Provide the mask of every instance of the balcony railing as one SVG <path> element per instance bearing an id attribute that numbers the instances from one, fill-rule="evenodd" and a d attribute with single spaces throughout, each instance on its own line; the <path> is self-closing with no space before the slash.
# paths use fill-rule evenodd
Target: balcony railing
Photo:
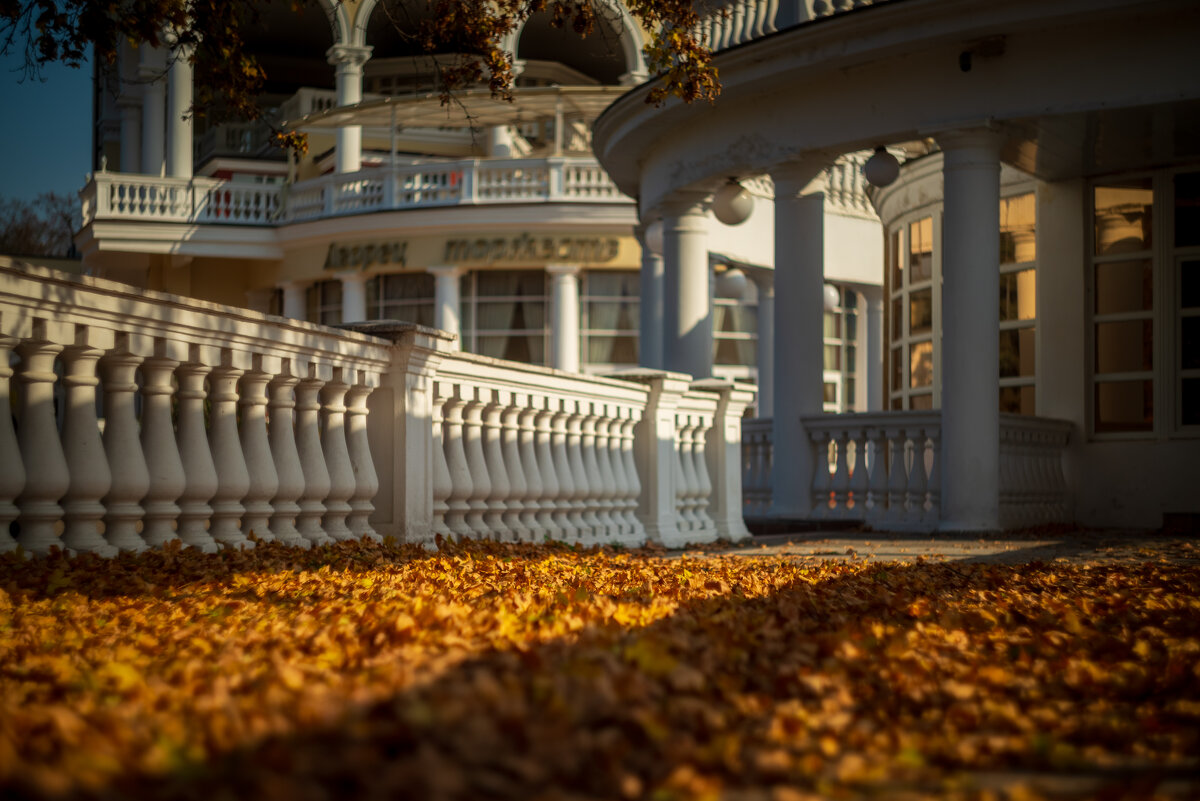
<path id="1" fill-rule="evenodd" d="M 700 30 L 712 50 L 718 51 L 754 40 L 801 22 L 830 16 L 870 5 L 877 5 L 887 0 L 714 0 L 705 6 L 708 12 L 702 15 Z"/>
<path id="2" fill-rule="evenodd" d="M 343 215 L 418 208 L 513 203 L 597 203 L 631 205 L 635 202 L 621 193 L 594 159 L 583 157 L 552 157 L 528 159 L 475 159 L 373 168 L 353 173 L 336 173 L 288 185 L 252 184 L 204 178 L 181 179 L 102 172 L 95 174 L 82 192 L 84 225 L 95 220 L 125 220 L 260 225 L 289 223 Z"/>
<path id="3" fill-rule="evenodd" d="M 748 536 L 741 519 L 740 419 L 754 392 L 725 382 L 660 372 L 632 372 L 619 379 L 585 376 L 458 352 L 450 335 L 406 323 L 366 323 L 348 332 L 43 269 L 0 267 L 0 553 L 21 547 L 38 555 L 59 548 L 109 555 L 177 542 L 203 550 L 253 547 L 253 537 L 300 547 L 383 535 L 432 546 L 435 536 L 639 545 L 649 540 L 671 546 Z"/>
<path id="4" fill-rule="evenodd" d="M 933 531 L 940 520 L 941 474 L 941 414 L 937 412 L 880 412 L 804 417 L 803 423 L 809 435 L 814 468 L 811 495 L 813 520 L 860 520 L 877 529 L 895 531 Z M 1063 466 L 1071 427 L 1070 422 L 1002 413 L 1000 424 L 1000 526 L 1009 529 L 1068 520 L 1070 497 Z M 769 418 L 744 421 L 742 438 L 743 502 L 747 516 L 768 517 L 773 493 L 772 466 L 774 452 Z"/>

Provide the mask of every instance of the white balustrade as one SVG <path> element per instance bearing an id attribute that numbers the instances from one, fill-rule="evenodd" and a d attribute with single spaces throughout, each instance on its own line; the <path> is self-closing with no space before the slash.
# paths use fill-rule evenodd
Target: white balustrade
<path id="1" fill-rule="evenodd" d="M 240 547 L 292 545 L 301 547 L 389 535 L 431 547 L 434 536 L 638 545 L 650 537 L 669 544 L 738 536 L 740 521 L 740 431 L 725 420 L 750 395 L 725 382 L 688 382 L 686 377 L 656 372 L 617 378 L 591 377 L 461 353 L 450 336 L 408 324 L 361 324 L 346 332 L 188 300 L 105 281 L 30 267 L 0 267 L 0 391 L 10 382 L 8 353 L 17 355 L 17 424 L 0 426 L 0 525 L 16 520 L 17 539 L 0 537 L 0 548 L 42 554 L 56 548 L 110 555 L 173 543 L 209 552 Z M 60 416 L 54 406 L 59 386 L 66 401 Z M 682 532 L 673 515 L 686 512 L 687 522 Z"/>
<path id="2" fill-rule="evenodd" d="M 201 177 L 177 178 L 118 173 L 96 172 L 83 191 L 83 221 L 85 225 L 95 220 L 118 219 L 167 222 L 212 223 L 243 225 L 272 225 L 279 219 L 281 207 L 281 186 L 272 184 L 241 184 L 219 179 Z"/>
<path id="3" fill-rule="evenodd" d="M 765 517 L 770 508 L 772 495 L 771 482 L 771 467 L 773 455 L 772 440 L 772 426 L 773 422 L 771 418 L 746 419 L 742 425 L 743 495 L 746 514 L 753 517 Z"/>
<path id="4" fill-rule="evenodd" d="M 1001 524 L 1005 527 L 1024 527 L 1070 520 L 1070 498 L 1063 463 L 1072 425 L 1065 421 L 1006 414 L 1002 414 L 1000 424 L 1000 502 Z"/>
<path id="5" fill-rule="evenodd" d="M 22 492 L 25 482 L 25 473 L 16 433 L 12 425 L 12 411 L 10 399 L 10 382 L 13 372 L 9 365 L 12 349 L 20 341 L 13 337 L 0 335 L 0 554 L 17 549 L 19 543 L 10 535 L 10 525 L 17 518 L 19 511 L 14 501 Z"/>

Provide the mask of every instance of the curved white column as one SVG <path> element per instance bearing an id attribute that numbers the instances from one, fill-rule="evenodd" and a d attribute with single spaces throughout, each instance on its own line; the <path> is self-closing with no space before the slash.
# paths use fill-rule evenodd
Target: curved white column
<path id="1" fill-rule="evenodd" d="M 941 529 L 952 531 L 993 530 L 999 528 L 999 379 L 994 354 L 999 350 L 999 195 L 1001 134 L 990 130 L 968 130 L 948 133 L 937 137 L 943 151 L 944 198 L 942 320 L 942 464 Z"/>
<path id="2" fill-rule="evenodd" d="M 240 433 L 241 449 L 248 475 L 247 489 L 243 500 L 242 533 L 248 537 L 252 532 L 260 541 L 271 542 L 277 539 L 270 528 L 270 519 L 274 511 L 270 501 L 279 490 L 279 480 L 270 447 L 266 416 L 268 401 L 266 391 L 276 369 L 269 373 L 264 368 L 263 357 L 255 355 L 253 368 L 242 375 L 238 403 L 241 420 Z"/>
<path id="3" fill-rule="evenodd" d="M 20 513 L 14 501 L 22 492 L 25 482 L 25 473 L 15 429 L 12 424 L 12 410 L 10 404 L 10 379 L 14 372 L 9 366 L 9 354 L 19 340 L 0 334 L 0 554 L 17 549 L 19 543 L 10 536 L 10 524 Z"/>
<path id="4" fill-rule="evenodd" d="M 166 163 L 165 141 L 166 111 L 166 54 L 164 49 L 142 44 L 139 49 L 138 77 L 142 84 L 141 174 L 157 176 L 164 174 Z"/>
<path id="5" fill-rule="evenodd" d="M 383 538 L 371 527 L 370 518 L 375 508 L 372 501 L 379 489 L 380 484 L 370 449 L 367 429 L 368 415 L 368 400 L 373 388 L 366 383 L 366 375 L 360 372 L 358 380 L 348 391 L 346 397 L 347 410 L 345 420 L 347 447 L 355 481 L 355 490 L 349 502 L 351 509 L 347 524 L 355 538 L 382 542 Z"/>
<path id="6" fill-rule="evenodd" d="M 580 348 L 579 265 L 547 264 L 545 270 L 550 277 L 551 291 L 551 341 L 550 366 L 565 371 L 578 372 L 580 367 Z"/>
<path id="7" fill-rule="evenodd" d="M 453 387 L 453 393 L 448 399 L 444 408 L 443 435 L 447 468 L 451 478 L 452 491 L 447 500 L 446 525 L 457 538 L 472 537 L 474 533 L 467 521 L 467 515 L 471 510 L 470 498 L 473 494 L 472 471 L 468 463 L 464 440 L 464 426 L 463 413 L 470 395 L 465 394 L 463 387 Z"/>
<path id="8" fill-rule="evenodd" d="M 447 521 L 448 501 L 453 492 L 453 484 L 447 458 L 445 408 L 451 397 L 450 389 L 445 383 L 435 382 L 432 414 L 433 426 L 433 467 L 434 471 L 433 484 L 433 533 L 448 539 L 454 539 L 456 535 L 449 527 Z"/>
<path id="9" fill-rule="evenodd" d="M 194 48 L 187 46 L 173 48 L 167 79 L 167 123 L 166 134 L 168 145 L 166 160 L 167 176 L 191 179 L 193 173 L 193 117 L 191 109 L 193 102 L 193 67 L 190 61 Z"/>
<path id="10" fill-rule="evenodd" d="M 105 537 L 109 544 L 123 551 L 140 552 L 146 550 L 147 545 L 137 531 L 137 524 L 143 519 L 144 510 L 140 503 L 150 490 L 150 474 L 139 438 L 139 427 L 135 408 L 136 372 L 143 359 L 121 345 L 101 358 L 99 363 L 103 379 L 105 420 L 103 443 L 111 478 L 109 490 L 103 500 Z"/>
<path id="11" fill-rule="evenodd" d="M 472 490 L 467 499 L 469 507 L 466 517 L 467 524 L 478 538 L 491 538 L 497 534 L 490 529 L 484 515 L 488 508 L 487 499 L 491 492 L 491 482 L 482 444 L 482 413 L 484 405 L 482 398 L 483 390 L 471 388 L 471 397 L 466 404 L 463 413 L 463 444 L 467 465 L 470 472 Z"/>
<path id="12" fill-rule="evenodd" d="M 639 277 L 639 319 L 638 350 L 639 366 L 651 369 L 663 369 L 663 336 L 665 275 L 662 255 L 654 253 L 646 240 L 646 226 L 640 226 L 635 230 L 641 249 L 641 269 Z"/>
<path id="13" fill-rule="evenodd" d="M 177 443 L 172 417 L 172 397 L 175 392 L 171 378 L 179 362 L 166 356 L 166 343 L 159 341 L 155 347 L 155 356 L 145 359 L 141 366 L 142 376 L 141 392 L 143 405 L 140 441 L 149 476 L 149 485 L 142 502 L 144 513 L 141 537 L 149 547 L 157 547 L 180 539 L 173 528 L 181 513 L 178 502 L 186 486 L 186 474 Z M 209 551 L 215 551 L 214 542 Z"/>
<path id="14" fill-rule="evenodd" d="M 331 482 L 320 437 L 319 422 L 321 407 L 319 396 L 325 380 L 317 375 L 317 365 L 310 365 L 310 376 L 300 380 L 295 389 L 296 399 L 296 421 L 295 428 L 297 452 L 304 477 L 304 489 L 299 499 L 299 512 L 297 516 L 297 527 L 301 535 L 315 545 L 331 544 L 336 541 L 323 529 L 322 520 L 326 511 L 324 501 L 329 493 Z"/>
<path id="15" fill-rule="evenodd" d="M 461 307 L 460 290 L 460 280 L 464 270 L 456 266 L 441 265 L 428 267 L 427 271 L 435 277 L 434 327 L 453 334 L 461 337 L 460 311 Z M 457 344 L 461 348 L 461 341 Z"/>
<path id="16" fill-rule="evenodd" d="M 336 80 L 337 102 L 340 107 L 361 101 L 363 66 L 370 56 L 372 47 L 335 44 L 326 53 L 328 62 L 336 68 Z M 335 158 L 337 173 L 355 172 L 361 169 L 361 127 L 349 126 L 338 129 L 337 134 Z"/>
<path id="17" fill-rule="evenodd" d="M 799 419 L 823 412 L 823 371 L 824 195 L 820 183 L 813 181 L 826 166 L 823 160 L 815 159 L 772 171 L 775 188 L 775 303 L 787 313 L 774 315 L 774 340 L 779 346 L 774 349 L 772 437 L 774 460 L 772 471 L 772 516 L 787 519 L 806 518 L 812 509 L 811 485 L 813 480 L 812 445 Z"/>
<path id="18" fill-rule="evenodd" d="M 486 499 L 487 508 L 484 519 L 491 535 L 502 541 L 513 541 L 517 538 L 516 533 L 504 521 L 509 515 L 508 501 L 512 493 L 512 485 L 504 456 L 502 419 L 505 409 L 511 402 L 511 394 L 492 392 L 491 401 L 483 408 L 482 423 L 482 448 L 491 490 Z M 515 466 L 519 472 L 519 463 Z"/>
<path id="19" fill-rule="evenodd" d="M 757 418 L 770 418 L 774 415 L 775 327 L 775 281 L 773 272 L 758 272 L 754 278 L 758 294 L 757 350 L 756 354 L 757 370 Z"/>
<path id="20" fill-rule="evenodd" d="M 320 393 L 322 425 L 321 442 L 329 478 L 329 488 L 324 501 L 326 511 L 322 521 L 325 532 L 335 540 L 346 541 L 357 539 L 346 523 L 347 518 L 352 510 L 349 501 L 356 491 L 357 485 L 350 460 L 345 429 L 345 396 L 350 387 L 344 379 L 346 368 L 335 368 L 333 380 L 325 384 Z"/>
<path id="21" fill-rule="evenodd" d="M 881 287 L 861 288 L 866 310 L 865 377 L 866 407 L 867 411 L 878 411 L 886 408 L 885 400 L 883 322 L 883 291 Z"/>
<path id="22" fill-rule="evenodd" d="M 217 491 L 218 479 L 207 436 L 204 417 L 205 379 L 211 369 L 206 365 L 194 361 L 178 366 L 176 373 L 179 382 L 177 440 L 186 481 L 182 494 L 179 499 L 178 536 L 187 545 L 211 553 L 218 551 L 218 545 L 206 527 L 212 515 L 211 500 Z"/>
<path id="23" fill-rule="evenodd" d="M 112 480 L 100 433 L 96 411 L 97 363 L 104 351 L 86 344 L 68 346 L 63 352 L 65 397 L 65 409 L 62 432 L 62 443 L 70 477 L 68 489 L 62 501 L 65 523 L 62 539 L 67 548 L 79 552 L 92 552 L 104 557 L 114 557 L 119 551 L 100 535 L 100 523 L 105 511 L 100 501 L 109 491 Z"/>
<path id="24" fill-rule="evenodd" d="M 273 511 L 270 521 L 270 532 L 279 540 L 289 545 L 309 548 L 313 543 L 301 534 L 295 525 L 300 508 L 297 502 L 304 492 L 305 479 L 296 442 L 294 414 L 295 405 L 294 390 L 300 379 L 285 370 L 268 383 L 268 410 L 270 418 L 268 434 L 271 456 L 277 479 L 277 489 L 270 503 Z"/>
<path id="25" fill-rule="evenodd" d="M 209 379 L 209 446 L 217 476 L 217 487 L 210 502 L 213 510 L 209 533 L 212 538 L 226 547 L 251 549 L 256 546 L 243 533 L 242 520 L 245 510 L 242 501 L 250 488 L 250 478 L 244 456 L 237 426 L 238 381 L 245 371 L 228 365 L 223 365 L 212 369 Z"/>
<path id="26" fill-rule="evenodd" d="M 307 316 L 307 285 L 299 282 L 289 282 L 282 285 L 282 316 L 298 320 L 305 320 Z"/>
<path id="27" fill-rule="evenodd" d="M 713 338 L 711 304 L 711 284 L 707 245 L 707 195 L 699 192 L 685 192 L 673 197 L 662 206 L 664 283 L 663 354 L 665 369 L 690 375 L 694 378 L 706 378 L 712 376 L 713 360 Z"/>
<path id="28" fill-rule="evenodd" d="M 366 286 L 367 276 L 360 272 L 347 272 L 340 276 L 342 287 L 342 323 L 345 324 L 366 321 L 369 317 L 367 308 L 366 295 Z"/>
<path id="29" fill-rule="evenodd" d="M 57 377 L 54 371 L 54 360 L 62 350 L 62 346 L 39 337 L 21 342 L 15 349 L 21 359 L 18 375 L 20 404 L 18 442 L 26 478 L 24 487 L 18 501 L 20 531 L 18 541 L 24 549 L 38 555 L 47 554 L 52 547 L 65 548 L 54 529 L 64 513 L 58 501 L 66 494 L 70 480 L 69 470 L 60 441 L 55 417 L 54 386 Z"/>

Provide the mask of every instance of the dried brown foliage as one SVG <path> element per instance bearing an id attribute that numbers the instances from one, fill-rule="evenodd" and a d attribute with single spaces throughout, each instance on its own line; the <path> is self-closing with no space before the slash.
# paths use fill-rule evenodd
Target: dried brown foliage
<path id="1" fill-rule="evenodd" d="M 1159 779 L 1195 769 L 1200 745 L 1200 582 L 1195 567 L 1152 563 L 1118 566 L 817 563 L 782 557 L 662 558 L 658 555 L 487 544 L 448 546 L 435 555 L 406 547 L 343 544 L 306 553 L 262 544 L 254 552 L 205 555 L 171 549 L 107 561 L 94 558 L 0 559 L 0 794 L 7 798 L 652 798 L 993 797 L 983 777 L 1049 772 L 1135 784 L 1132 797 L 1151 797 Z M 1013 799 L 1038 797 L 1020 782 L 1006 790 Z"/>

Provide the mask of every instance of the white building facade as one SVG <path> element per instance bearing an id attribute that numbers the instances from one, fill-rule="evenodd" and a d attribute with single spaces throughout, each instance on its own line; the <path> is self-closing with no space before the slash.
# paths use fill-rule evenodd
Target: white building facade
<path id="1" fill-rule="evenodd" d="M 779 517 L 861 519 L 923 529 L 982 530 L 1050 522 L 1155 527 L 1171 516 L 1198 512 L 1193 486 L 1200 457 L 1196 411 L 1195 250 L 1196 175 L 1200 172 L 1200 85 L 1186 55 L 1200 28 L 1200 9 L 1187 2 L 976 2 L 972 0 L 911 0 L 849 4 L 802 1 L 798 3 L 731 3 L 708 19 L 724 91 L 716 107 L 644 106 L 641 87 L 616 102 L 595 125 L 595 151 L 619 187 L 639 198 L 640 208 L 673 213 L 733 176 L 770 174 L 775 184 L 774 399 L 771 422 L 754 424 L 760 447 L 748 455 L 748 481 L 766 512 Z M 821 289 L 832 262 L 824 209 L 829 190 L 821 175 L 843 154 L 886 147 L 907 156 L 897 181 L 871 195 L 885 229 L 883 317 L 886 363 L 880 367 L 886 414 L 824 416 Z M 667 271 L 688 272 L 686 248 L 668 248 Z M 687 323 L 674 334 L 686 349 Z"/>

